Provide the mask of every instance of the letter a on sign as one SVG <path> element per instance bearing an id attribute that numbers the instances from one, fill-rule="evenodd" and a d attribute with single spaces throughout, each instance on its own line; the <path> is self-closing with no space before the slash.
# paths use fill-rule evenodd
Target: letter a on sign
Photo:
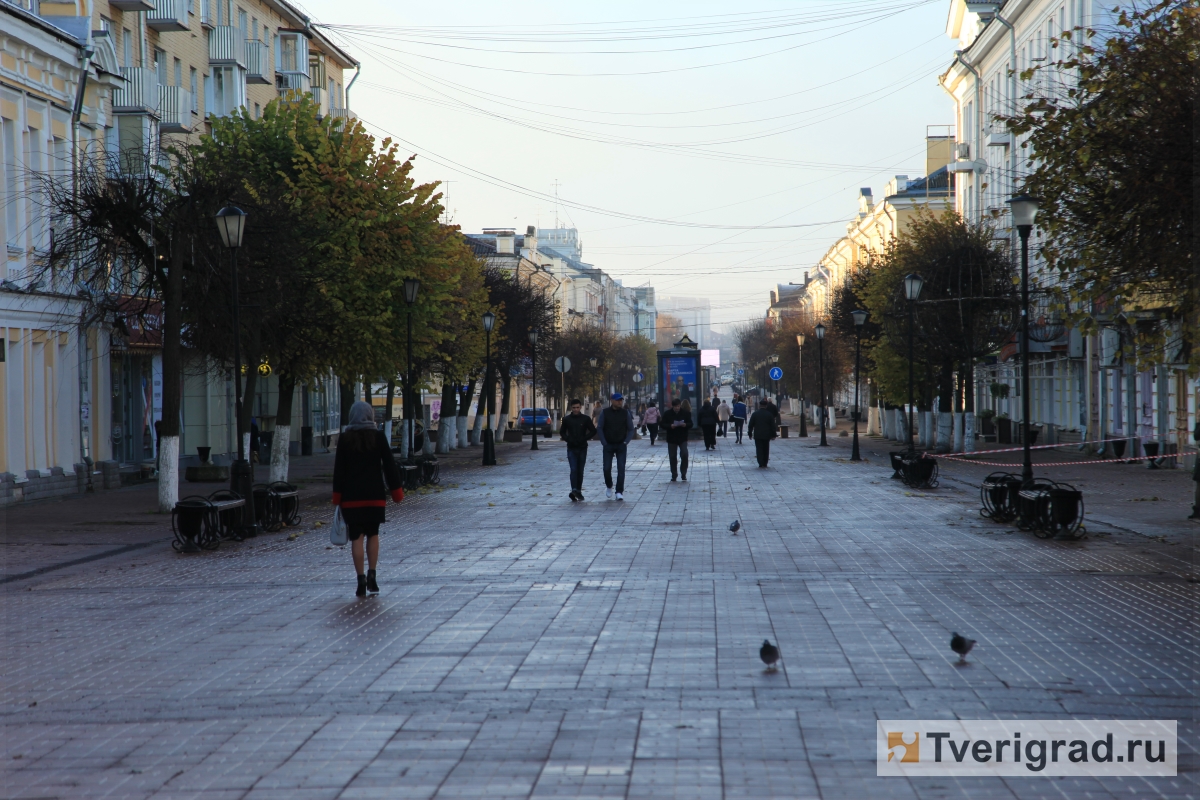
<path id="1" fill-rule="evenodd" d="M 899 732 L 888 732 L 887 737 L 888 754 L 887 759 L 890 763 L 899 750 L 899 762 L 919 762 L 919 745 L 920 735 L 916 732 L 909 734 L 912 738 L 912 742 L 906 742 L 904 738 L 906 734 Z"/>

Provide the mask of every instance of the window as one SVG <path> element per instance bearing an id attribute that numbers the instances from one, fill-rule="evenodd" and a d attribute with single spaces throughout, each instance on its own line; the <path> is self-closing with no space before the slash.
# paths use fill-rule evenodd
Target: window
<path id="1" fill-rule="evenodd" d="M 248 38 L 247 15 L 245 11 L 239 8 L 237 13 L 238 23 L 238 28 L 240 32 L 240 36 L 244 39 Z"/>
<path id="2" fill-rule="evenodd" d="M 259 103 L 254 103 L 254 118 L 257 119 L 261 117 L 261 109 Z"/>
<path id="3" fill-rule="evenodd" d="M 168 81 L 167 62 L 167 57 L 165 51 L 157 48 L 154 51 L 154 67 L 159 85 L 167 85 Z"/>
<path id="4" fill-rule="evenodd" d="M 208 109 L 211 116 L 226 116 L 231 114 L 239 108 L 246 105 L 246 81 L 244 69 L 233 66 L 227 67 L 214 67 L 211 82 L 211 103 Z"/>
<path id="5" fill-rule="evenodd" d="M 179 58 L 174 58 L 174 80 L 173 85 L 179 87 L 183 87 L 182 74 L 182 63 Z"/>
<path id="6" fill-rule="evenodd" d="M 132 49 L 133 39 L 131 30 L 126 27 L 123 31 L 123 66 L 128 68 L 133 66 L 132 57 Z"/>
<path id="7" fill-rule="evenodd" d="M 283 71 L 298 71 L 297 50 L 298 37 L 292 36 L 285 36 L 280 38 L 278 51 L 280 64 L 279 68 Z"/>
<path id="8" fill-rule="evenodd" d="M 191 110 L 194 114 L 198 112 L 197 81 L 197 73 L 194 67 L 189 69 L 189 90 L 192 96 L 191 105 Z"/>
<path id="9" fill-rule="evenodd" d="M 251 30 L 252 38 L 258 40 L 258 29 L 259 27 L 257 17 L 251 17 Z"/>
<path id="10" fill-rule="evenodd" d="M 5 193 L 8 198 L 19 198 L 20 194 L 18 185 L 17 132 L 17 121 L 4 118 L 0 120 L 0 136 L 2 136 Z M 20 204 L 14 200 L 4 203 L 7 242 L 11 247 L 20 244 L 18 239 Z"/>

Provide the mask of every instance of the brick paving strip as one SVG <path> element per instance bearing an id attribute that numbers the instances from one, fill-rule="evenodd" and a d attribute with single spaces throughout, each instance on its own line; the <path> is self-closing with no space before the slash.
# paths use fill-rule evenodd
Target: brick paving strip
<path id="1" fill-rule="evenodd" d="M 440 488 L 388 509 L 378 597 L 356 600 L 349 554 L 327 544 L 326 459 L 304 464 L 305 518 L 301 528 L 186 557 L 168 550 L 161 517 L 141 517 L 132 500 L 108 499 L 110 519 L 154 522 L 120 536 L 69 534 L 81 507 L 97 522 L 103 510 L 85 500 L 8 511 L 6 548 L 65 550 L 75 559 L 145 541 L 141 549 L 5 583 L 0 794 L 4 797 L 396 798 L 527 797 L 1196 797 L 1197 590 L 1192 528 L 1123 518 L 1079 542 L 1044 541 L 980 519 L 966 470 L 934 492 L 905 491 L 882 463 L 848 464 L 844 438 L 825 451 L 794 437 L 774 443 L 770 470 L 755 469 L 752 447 L 723 439 L 712 454 L 695 447 L 689 483 L 670 483 L 665 446 L 632 442 L 625 503 L 604 500 L 597 447 L 589 458 L 585 505 L 568 502 L 565 454 L 558 442 L 501 447 L 499 468 L 475 467 L 476 449 L 450 460 Z M 1176 718 L 1180 723 L 1180 776 L 1172 779 L 875 779 L 876 718 Z M 968 666 L 958 666 L 947 645 L 951 629 L 980 640 Z M 778 672 L 765 673 L 756 653 L 764 637 L 779 644 L 784 659 Z M 28 554 L 11 560 L 6 576 L 73 559 Z"/>

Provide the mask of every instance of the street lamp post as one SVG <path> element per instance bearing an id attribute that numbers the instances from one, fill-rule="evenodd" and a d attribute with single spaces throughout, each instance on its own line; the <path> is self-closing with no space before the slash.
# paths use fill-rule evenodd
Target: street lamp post
<path id="1" fill-rule="evenodd" d="M 860 400 L 859 396 L 860 382 L 860 351 L 862 326 L 864 325 L 868 315 L 866 311 L 856 310 L 851 313 L 854 320 L 856 333 L 855 368 L 855 408 L 853 420 L 853 433 L 851 461 L 861 461 L 858 433 L 858 424 L 860 413 Z"/>
<path id="2" fill-rule="evenodd" d="M 826 329 L 823 324 L 819 323 L 815 326 L 815 332 L 818 342 L 819 380 L 821 417 L 820 426 L 820 439 L 819 446 L 828 446 L 826 435 L 826 429 L 827 411 L 825 403 L 825 397 L 823 379 L 823 341 Z"/>
<path id="3" fill-rule="evenodd" d="M 1017 229 L 1021 243 L 1021 312 L 1020 343 L 1022 362 L 1022 419 L 1023 455 L 1022 478 L 1023 485 L 1033 480 L 1030 437 L 1031 408 L 1030 393 L 1029 337 L 1029 298 L 1028 243 L 1038 210 L 1038 201 L 1027 195 L 1023 194 L 1008 200 L 1012 212 L 1013 222 Z"/>
<path id="4" fill-rule="evenodd" d="M 915 457 L 915 445 L 912 415 L 914 402 L 914 349 L 915 305 L 923 287 L 923 278 L 915 272 L 904 277 L 905 296 L 908 302 L 909 316 L 909 354 L 908 409 L 906 413 L 908 445 L 908 454 L 910 458 Z"/>
<path id="5" fill-rule="evenodd" d="M 776 397 L 777 405 L 780 398 L 780 390 L 779 379 L 774 380 L 775 385 L 774 390 Z M 768 360 L 772 366 L 772 367 L 778 363 L 780 357 L 776 354 L 772 354 Z"/>
<path id="6" fill-rule="evenodd" d="M 808 434 L 806 424 L 805 394 L 803 384 L 803 370 L 802 366 L 803 362 L 802 353 L 805 337 L 804 333 L 800 333 L 796 336 L 798 347 L 798 365 L 800 404 L 800 423 L 798 436 L 807 438 Z"/>
<path id="7" fill-rule="evenodd" d="M 482 317 L 482 321 L 485 332 L 485 345 L 486 359 L 484 388 L 485 392 L 485 424 L 483 432 L 483 453 L 482 466 L 490 466 L 496 464 L 494 440 L 494 432 L 491 428 L 494 402 L 494 392 L 491 381 L 490 336 L 494 326 L 496 318 L 493 312 L 487 310 Z"/>
<path id="8" fill-rule="evenodd" d="M 420 280 L 413 278 L 404 279 L 403 286 L 406 303 L 408 307 L 407 316 L 407 360 L 405 382 L 405 394 L 403 406 L 406 428 L 406 451 L 403 456 L 407 459 L 412 458 L 413 454 L 414 422 L 415 406 L 412 396 L 413 377 L 412 372 L 412 307 L 415 303 L 419 292 Z"/>
<path id="9" fill-rule="evenodd" d="M 598 377 L 594 371 L 593 372 L 594 390 L 598 396 L 600 394 Z M 588 359 L 590 367 L 594 370 L 597 366 L 598 362 L 597 358 L 593 357 Z"/>
<path id="10" fill-rule="evenodd" d="M 532 395 L 533 429 L 531 450 L 538 450 L 537 417 L 538 409 L 536 403 L 536 345 L 538 337 L 538 331 L 535 329 L 529 331 L 528 338 L 531 345 L 532 377 Z"/>
<path id="11" fill-rule="evenodd" d="M 237 458 L 231 467 L 231 489 L 244 500 L 239 534 L 243 536 L 255 536 L 258 531 L 254 506 L 253 486 L 254 478 L 253 465 L 246 459 L 243 422 L 243 405 L 241 375 L 239 284 L 236 253 L 241 244 L 247 214 L 235 205 L 223 207 L 216 215 L 216 221 L 223 245 L 231 253 L 231 285 L 234 363 L 233 368 L 237 447 Z"/>

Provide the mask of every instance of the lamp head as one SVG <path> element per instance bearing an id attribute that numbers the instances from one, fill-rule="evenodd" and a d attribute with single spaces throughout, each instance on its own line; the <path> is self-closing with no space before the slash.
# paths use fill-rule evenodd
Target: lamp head
<path id="1" fill-rule="evenodd" d="M 799 332 L 796 336 L 798 346 L 803 347 L 805 340 L 805 334 Z"/>
<path id="2" fill-rule="evenodd" d="M 416 300 L 419 292 L 420 282 L 417 278 L 406 278 L 403 283 L 404 292 L 406 303 L 411 306 Z"/>
<path id="3" fill-rule="evenodd" d="M 923 287 L 924 281 L 920 274 L 913 273 L 906 276 L 904 280 L 905 295 L 907 300 L 914 302 L 919 298 Z"/>
<path id="4" fill-rule="evenodd" d="M 598 360 L 599 359 L 592 357 L 594 358 L 589 358 L 589 365 L 593 368 L 597 366 Z"/>
<path id="5" fill-rule="evenodd" d="M 1038 201 L 1032 197 L 1024 193 L 1008 200 L 1012 215 L 1014 224 L 1019 230 L 1024 229 L 1028 231 L 1034 224 L 1039 207 Z"/>
<path id="6" fill-rule="evenodd" d="M 857 310 L 850 312 L 853 318 L 856 326 L 860 328 L 864 325 L 868 316 L 868 312 L 861 310 Z"/>
<path id="7" fill-rule="evenodd" d="M 825 335 L 826 330 L 825 326 L 821 323 L 817 323 L 815 327 L 815 334 L 818 340 L 823 340 Z"/>
<path id="8" fill-rule="evenodd" d="M 528 338 L 531 345 L 536 345 L 538 337 L 538 329 L 533 329 L 528 332 Z"/>
<path id="9" fill-rule="evenodd" d="M 496 318 L 494 312 L 488 311 L 483 314 L 482 319 L 484 330 L 489 333 L 493 330 Z"/>
<path id="10" fill-rule="evenodd" d="M 224 248 L 237 248 L 241 246 L 244 228 L 246 213 L 236 206 L 231 205 L 221 208 L 215 218 Z"/>

